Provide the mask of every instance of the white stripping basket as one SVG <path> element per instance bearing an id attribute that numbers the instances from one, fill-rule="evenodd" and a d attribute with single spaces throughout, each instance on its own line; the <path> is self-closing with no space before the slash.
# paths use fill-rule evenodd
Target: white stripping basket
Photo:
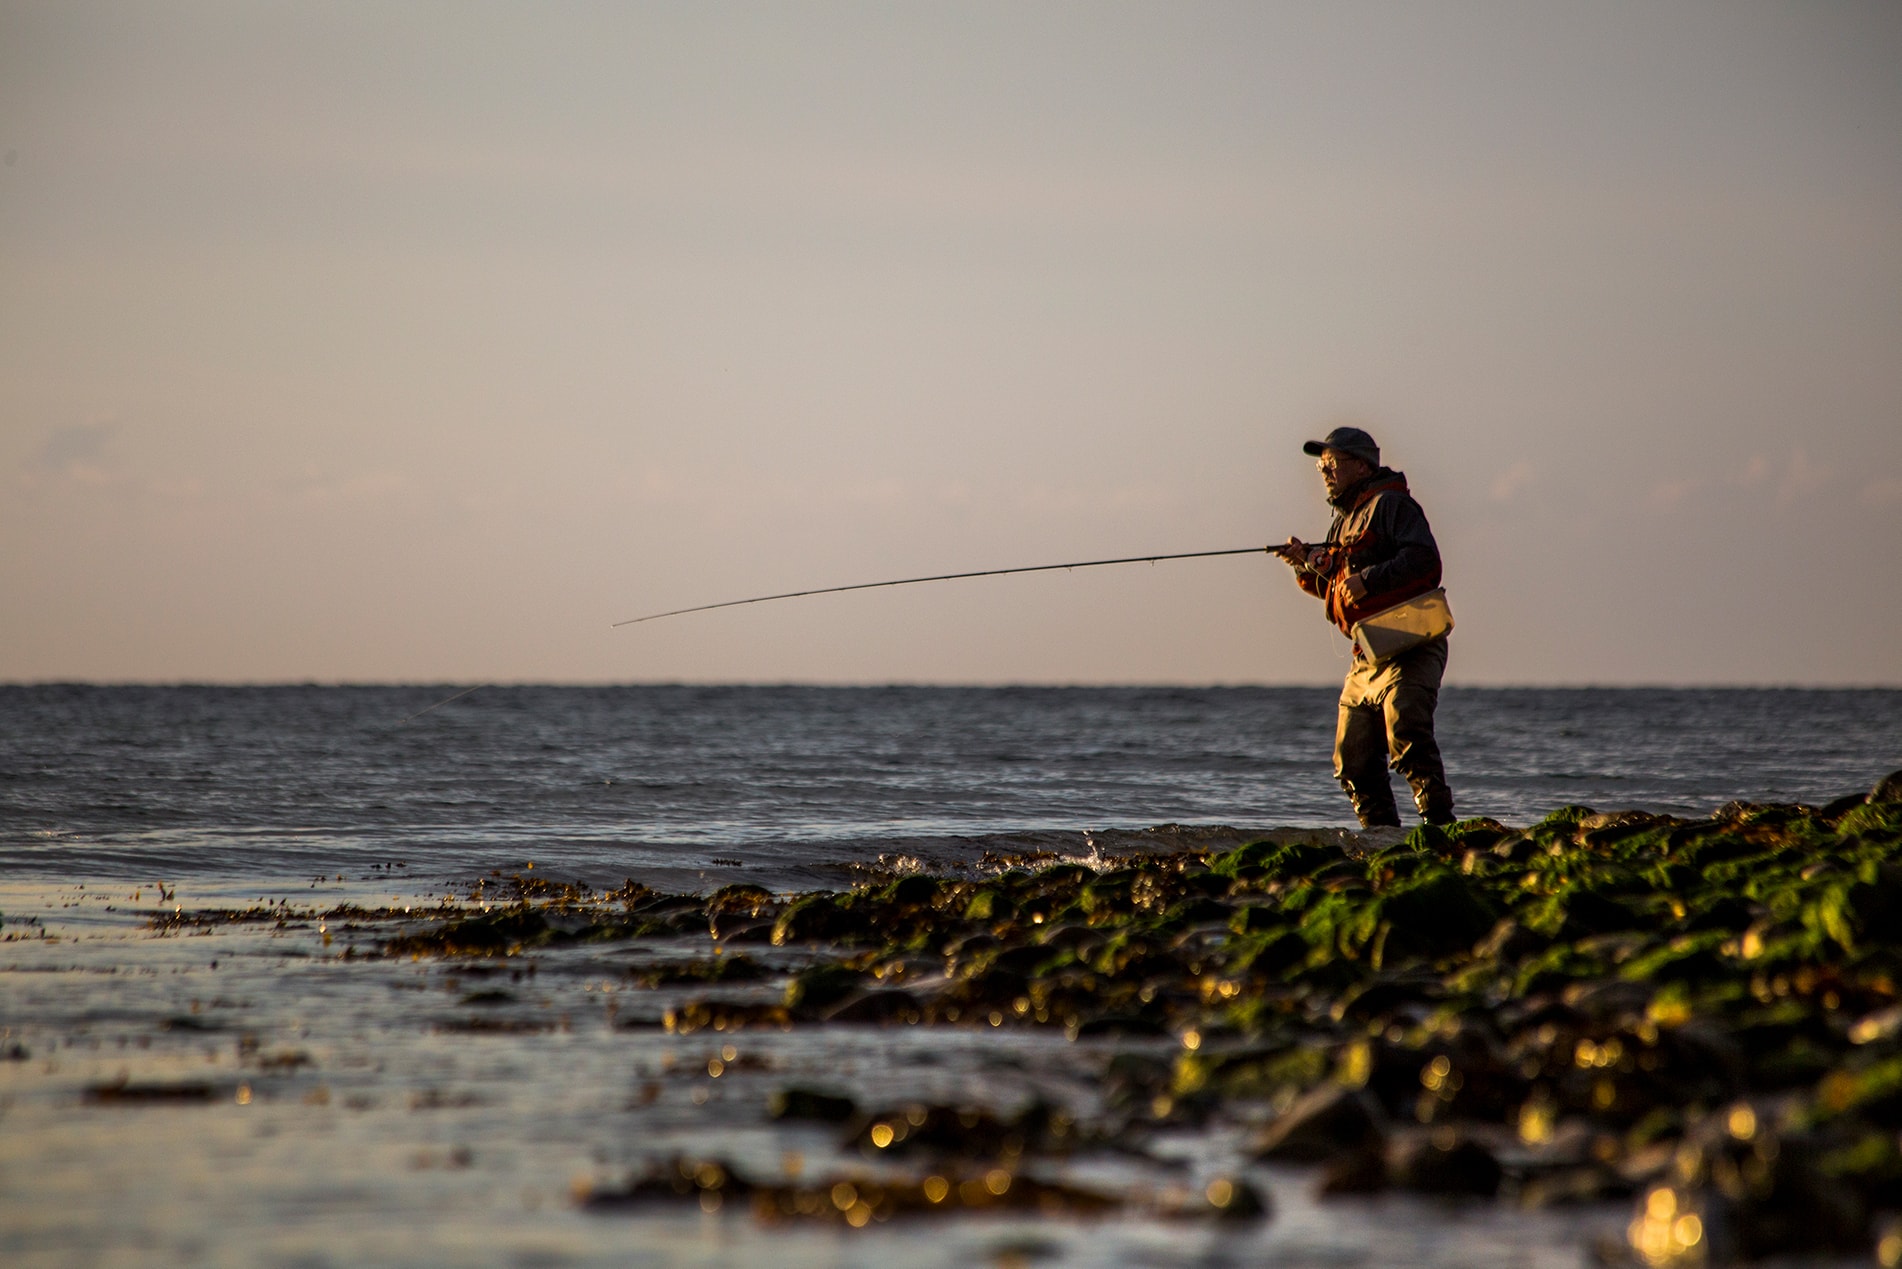
<path id="1" fill-rule="evenodd" d="M 1369 616 L 1352 627 L 1353 641 L 1363 656 L 1375 664 L 1384 663 L 1431 639 L 1444 636 L 1452 631 L 1454 623 L 1444 588 L 1438 588 Z"/>

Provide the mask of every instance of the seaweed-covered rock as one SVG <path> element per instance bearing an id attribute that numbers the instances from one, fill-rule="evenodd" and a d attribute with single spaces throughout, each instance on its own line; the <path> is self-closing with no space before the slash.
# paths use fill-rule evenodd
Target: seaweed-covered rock
<path id="1" fill-rule="evenodd" d="M 1001 1115 L 988 1108 L 971 1105 L 952 1106 L 917 1103 L 864 1115 L 847 1134 L 847 1143 L 869 1155 L 898 1158 L 922 1152 L 940 1159 L 994 1160 L 1012 1164 L 1026 1154 L 1067 1154 L 1078 1145 L 1078 1124 L 1062 1107 L 1037 1099 L 1015 1115 Z"/>
<path id="2" fill-rule="evenodd" d="M 785 1006 L 797 1017 L 816 1017 L 862 989 L 867 984 L 864 974 L 837 964 L 820 964 L 803 971 L 788 984 L 785 994 Z"/>
<path id="3" fill-rule="evenodd" d="M 1435 869 L 1385 895 L 1379 903 L 1379 928 L 1376 936 L 1375 965 L 1393 964 L 1408 959 L 1435 959 L 1468 949 L 1491 930 L 1498 915 L 1481 891 L 1463 876 L 1450 870 Z"/>
<path id="4" fill-rule="evenodd" d="M 813 941 L 838 941 L 862 934 L 863 922 L 843 904 L 837 895 L 827 892 L 817 892 L 796 900 L 779 915 L 773 928 L 771 942 L 776 946 Z"/>
<path id="5" fill-rule="evenodd" d="M 858 1112 L 855 1102 L 849 1097 L 800 1086 L 795 1086 L 774 1091 L 768 1098 L 768 1113 L 774 1120 L 810 1120 L 839 1123 L 852 1118 Z"/>
<path id="6" fill-rule="evenodd" d="M 896 987 L 856 992 L 823 1011 L 825 1021 L 885 1024 L 896 1023 L 912 1024 L 920 1021 L 925 1013 L 918 997 L 909 991 Z"/>
<path id="7" fill-rule="evenodd" d="M 884 903 L 906 907 L 932 904 L 940 892 L 942 884 L 938 879 L 918 874 L 911 874 L 894 880 L 878 896 Z"/>
<path id="8" fill-rule="evenodd" d="M 1385 1118 L 1377 1104 L 1365 1091 L 1329 1083 L 1303 1096 L 1268 1125 L 1251 1142 L 1250 1153 L 1257 1159 L 1297 1162 L 1322 1162 L 1353 1150 L 1385 1145 Z"/>
<path id="9" fill-rule="evenodd" d="M 1385 1154 L 1389 1180 L 1395 1187 L 1420 1193 L 1449 1196 L 1492 1197 L 1498 1192 L 1504 1171 L 1493 1153 L 1470 1136 L 1450 1128 L 1404 1134 L 1392 1142 Z"/>
<path id="10" fill-rule="evenodd" d="M 1266 877 L 1285 878 L 1310 875 L 1325 865 L 1340 860 L 1342 856 L 1338 848 L 1303 841 L 1279 842 L 1272 840 L 1262 840 L 1242 845 L 1214 860 L 1210 868 L 1216 873 L 1233 877 L 1244 869 L 1259 868 Z"/>
<path id="11" fill-rule="evenodd" d="M 704 906 L 709 918 L 738 915 L 751 919 L 756 918 L 776 905 L 772 892 L 761 886 L 743 883 L 737 883 L 722 887 L 709 896 Z"/>

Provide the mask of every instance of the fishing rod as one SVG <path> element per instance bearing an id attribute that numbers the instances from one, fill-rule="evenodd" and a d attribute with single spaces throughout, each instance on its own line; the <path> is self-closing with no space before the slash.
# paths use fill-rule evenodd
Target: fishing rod
<path id="1" fill-rule="evenodd" d="M 964 572 L 847 585 L 773 594 L 660 612 L 612 623 L 611 629 L 680 615 L 778 600 L 858 590 L 973 578 L 1148 562 L 1261 553 L 1263 546 L 1231 549 L 1108 559 Z"/>
<path id="2" fill-rule="evenodd" d="M 753 597 L 654 613 L 613 623 L 611 629 L 687 614 L 778 600 L 867 589 L 994 576 L 1173 560 L 1252 554 L 1263 551 L 1262 546 L 1219 550 L 1129 557 L 963 572 L 820 588 Z M 404 718 L 398 725 L 403 725 L 479 690 L 488 684 L 481 684 L 461 690 Z M 1270 553 L 1279 553 L 1288 548 L 1271 546 L 1264 548 Z"/>

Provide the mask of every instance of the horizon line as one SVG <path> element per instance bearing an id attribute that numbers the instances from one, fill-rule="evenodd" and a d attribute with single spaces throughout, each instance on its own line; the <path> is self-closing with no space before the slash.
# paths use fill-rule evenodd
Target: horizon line
<path id="1" fill-rule="evenodd" d="M 894 689 L 964 690 L 1245 690 L 1330 689 L 1338 686 L 1338 680 L 1286 681 L 1240 680 L 1218 681 L 1087 681 L 997 680 L 993 681 L 734 679 L 508 679 L 408 678 L 320 679 L 86 678 L 48 677 L 28 679 L 0 678 L 0 689 L 67 687 L 102 688 L 211 688 L 234 689 L 314 688 L 391 689 L 561 688 L 570 689 L 703 687 L 720 688 L 873 690 Z M 1448 682 L 1445 689 L 1468 691 L 1552 690 L 1789 691 L 1902 691 L 1902 682 L 1770 682 L 1635 680 L 1631 681 Z"/>

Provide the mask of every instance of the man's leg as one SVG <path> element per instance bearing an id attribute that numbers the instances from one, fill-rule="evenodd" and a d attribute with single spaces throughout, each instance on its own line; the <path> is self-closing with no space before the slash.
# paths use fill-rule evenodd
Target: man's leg
<path id="1" fill-rule="evenodd" d="M 1387 744 L 1393 767 L 1407 779 L 1422 818 L 1429 824 L 1451 823 L 1454 819 L 1452 794 L 1445 776 L 1442 757 L 1434 733 L 1434 714 L 1447 656 L 1447 645 L 1443 638 L 1426 644 L 1400 657 L 1395 666 L 1398 672 L 1382 701 Z"/>
<path id="2" fill-rule="evenodd" d="M 1400 822 L 1386 767 L 1386 729 L 1379 700 L 1370 692 L 1374 668 L 1358 661 L 1344 684 L 1340 700 L 1334 756 L 1336 775 L 1349 797 L 1363 827 L 1398 826 Z"/>

